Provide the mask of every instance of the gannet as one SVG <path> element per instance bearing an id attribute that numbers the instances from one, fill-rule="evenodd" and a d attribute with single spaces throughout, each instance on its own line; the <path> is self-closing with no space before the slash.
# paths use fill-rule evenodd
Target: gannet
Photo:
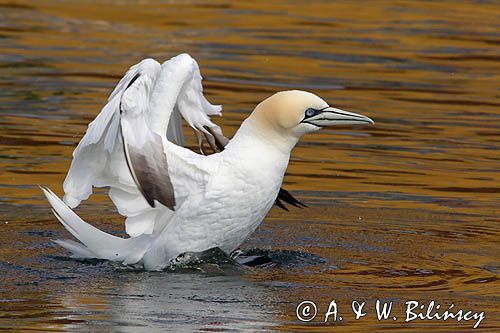
<path id="1" fill-rule="evenodd" d="M 147 270 L 161 270 L 172 264 L 179 255 L 186 252 L 199 252 L 217 247 L 229 254 L 236 249 L 255 231 L 277 199 L 292 150 L 304 134 L 314 132 L 326 126 L 374 123 L 366 116 L 334 108 L 312 93 L 295 90 L 278 92 L 259 103 L 230 140 L 224 137 L 220 128 L 210 120 L 210 115 L 221 115 L 221 106 L 210 104 L 203 94 L 200 71 L 197 62 L 187 54 L 181 54 L 161 64 L 152 59 L 146 59 L 131 67 L 115 88 L 101 112 L 89 125 L 86 133 L 74 151 L 72 163 L 64 183 L 64 202 L 48 188 L 42 188 L 55 216 L 79 242 L 68 240 L 55 240 L 58 244 L 70 251 L 75 258 L 99 258 L 130 265 L 138 265 Z M 120 214 L 126 217 L 125 226 L 128 238 L 117 237 L 104 232 L 83 221 L 71 208 L 75 208 L 92 193 L 92 187 L 109 187 L 109 196 Z M 175 128 L 169 130 L 169 120 L 177 111 L 196 132 L 203 153 L 203 140 L 207 141 L 216 152 L 210 155 L 198 154 L 167 139 L 166 133 L 176 132 Z"/>

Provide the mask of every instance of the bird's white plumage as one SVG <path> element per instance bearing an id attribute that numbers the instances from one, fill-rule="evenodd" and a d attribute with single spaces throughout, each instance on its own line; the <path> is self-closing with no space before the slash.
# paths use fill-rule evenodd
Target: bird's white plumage
<path id="1" fill-rule="evenodd" d="M 220 115 L 221 107 L 210 104 L 203 95 L 200 72 L 196 61 L 187 54 L 182 54 L 161 64 L 149 58 L 130 68 L 111 94 L 105 107 L 92 123 L 73 154 L 73 160 L 64 184 L 65 203 L 48 189 L 43 189 L 58 219 L 81 243 L 66 240 L 57 242 L 78 257 L 94 257 L 130 264 L 142 264 L 147 270 L 161 270 L 182 252 L 201 251 L 216 247 L 230 253 L 254 232 L 274 203 L 280 189 L 291 151 L 302 135 L 337 121 L 373 123 L 369 118 L 329 107 L 323 100 L 313 94 L 299 91 L 280 92 L 260 103 L 240 128 L 230 142 L 223 136 L 219 127 L 210 120 L 210 115 Z M 81 220 L 68 206 L 75 207 L 92 193 L 92 186 L 110 188 L 109 195 L 119 212 L 126 217 L 126 231 L 131 237 L 124 239 L 107 234 Z M 207 156 L 197 154 L 168 140 L 166 134 L 172 114 L 176 109 L 198 134 L 199 139 L 205 138 L 213 149 L 221 152 Z M 312 108 L 314 112 L 303 112 Z"/>

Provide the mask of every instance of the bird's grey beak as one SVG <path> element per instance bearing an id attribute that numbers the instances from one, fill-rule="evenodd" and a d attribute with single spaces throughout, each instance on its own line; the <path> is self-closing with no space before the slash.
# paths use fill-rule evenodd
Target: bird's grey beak
<path id="1" fill-rule="evenodd" d="M 302 123 L 309 123 L 319 127 L 346 125 L 375 124 L 373 120 L 363 115 L 331 107 L 329 107 L 319 110 L 314 110 L 314 115 L 312 111 L 310 117 L 307 113 Z"/>

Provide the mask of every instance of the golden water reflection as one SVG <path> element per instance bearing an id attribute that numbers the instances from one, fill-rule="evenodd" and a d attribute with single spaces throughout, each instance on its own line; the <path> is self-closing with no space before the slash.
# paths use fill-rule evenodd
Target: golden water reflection
<path id="1" fill-rule="evenodd" d="M 407 299 L 429 300 L 487 312 L 481 327 L 493 331 L 499 328 L 499 167 L 500 7 L 494 1 L 260 2 L 105 1 L 99 7 L 89 1 L 42 1 L 0 1 L 0 191 L 0 264 L 2 268 L 0 329 L 74 331 L 106 329 L 145 331 L 150 327 L 195 330 L 238 329 L 252 331 L 272 327 L 285 331 L 327 331 L 333 328 L 317 319 L 307 326 L 296 321 L 294 308 L 302 300 L 311 298 L 324 308 L 333 297 L 345 308 L 351 300 L 392 299 L 400 306 Z M 103 263 L 85 265 L 63 259 L 66 254 L 48 241 L 67 235 L 51 216 L 37 185 L 47 185 L 59 193 L 74 148 L 118 79 L 131 64 L 149 56 L 161 60 L 186 51 L 197 58 L 205 78 L 206 94 L 212 102 L 224 104 L 224 117 L 215 121 L 231 136 L 256 103 L 278 90 L 297 88 L 316 92 L 335 106 L 365 114 L 376 120 L 376 126 L 359 130 L 348 129 L 326 130 L 306 137 L 295 150 L 285 179 L 285 186 L 310 206 L 287 213 L 274 208 L 246 247 L 301 250 L 324 257 L 326 264 L 261 269 L 218 279 L 216 275 L 151 275 L 147 273 L 124 273 Z M 470 323 L 442 322 L 377 322 L 373 315 L 357 322 L 348 317 L 341 330 L 416 330 L 471 329 Z M 102 193 L 78 211 L 86 220 L 115 233 L 122 232 L 122 222 Z M 189 310 L 172 310 L 178 300 Z M 214 292 L 197 286 L 206 282 Z"/>

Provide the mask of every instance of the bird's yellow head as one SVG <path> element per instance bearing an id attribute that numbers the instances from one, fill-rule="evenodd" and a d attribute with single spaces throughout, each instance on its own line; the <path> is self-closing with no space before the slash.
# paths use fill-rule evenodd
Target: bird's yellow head
<path id="1" fill-rule="evenodd" d="M 317 131 L 323 127 L 343 125 L 372 124 L 375 123 L 369 118 L 362 115 L 337 109 L 328 105 L 323 99 L 311 93 L 297 90 L 279 92 L 266 99 L 257 105 L 250 118 L 258 126 L 268 131 L 270 130 L 279 134 L 299 138 L 305 133 Z"/>

